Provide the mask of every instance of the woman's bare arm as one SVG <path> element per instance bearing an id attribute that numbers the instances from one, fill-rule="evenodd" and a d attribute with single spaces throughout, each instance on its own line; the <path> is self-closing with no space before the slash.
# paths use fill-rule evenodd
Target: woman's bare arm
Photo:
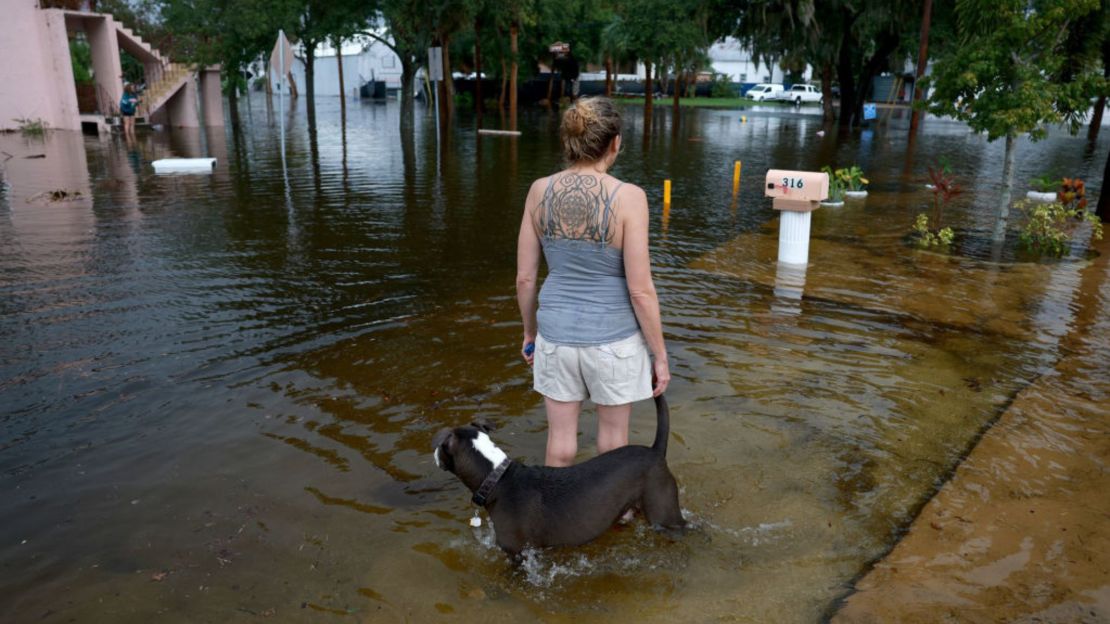
<path id="1" fill-rule="evenodd" d="M 537 180 L 532 186 L 527 196 L 518 237 L 516 287 L 518 304 L 522 317 L 523 329 L 522 355 L 530 366 L 533 359 L 532 354 L 523 352 L 528 343 L 534 342 L 537 332 L 537 278 L 542 250 L 539 237 L 534 226 L 533 216 L 541 200 L 544 185 L 542 180 Z"/>
<path id="2" fill-rule="evenodd" d="M 638 187 L 632 187 L 622 196 L 618 215 L 622 222 L 623 232 L 622 246 L 628 290 L 633 308 L 641 330 L 654 357 L 653 370 L 656 378 L 654 393 L 657 397 L 665 391 L 670 379 L 669 366 L 662 329 L 659 302 L 651 274 L 648 227 L 649 222 L 647 200 L 644 191 Z"/>

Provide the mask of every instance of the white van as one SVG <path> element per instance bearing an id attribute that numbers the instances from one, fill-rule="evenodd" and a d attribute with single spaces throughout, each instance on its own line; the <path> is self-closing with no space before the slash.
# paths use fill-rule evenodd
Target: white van
<path id="1" fill-rule="evenodd" d="M 746 92 L 746 97 L 758 102 L 776 99 L 784 90 L 783 85 L 779 84 L 762 83 L 754 86 Z"/>

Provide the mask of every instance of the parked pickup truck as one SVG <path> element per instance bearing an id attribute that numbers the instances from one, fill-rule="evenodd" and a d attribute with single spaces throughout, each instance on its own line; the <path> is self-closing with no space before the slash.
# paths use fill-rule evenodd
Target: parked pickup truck
<path id="1" fill-rule="evenodd" d="M 821 91 L 815 86 L 804 84 L 794 84 L 791 88 L 780 93 L 775 94 L 775 99 L 782 101 L 787 101 L 795 104 L 808 103 L 819 103 L 823 100 Z"/>

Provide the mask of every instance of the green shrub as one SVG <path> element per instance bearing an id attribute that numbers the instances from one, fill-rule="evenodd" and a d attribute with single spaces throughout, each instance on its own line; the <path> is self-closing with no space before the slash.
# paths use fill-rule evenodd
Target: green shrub
<path id="1" fill-rule="evenodd" d="M 715 98 L 734 98 L 739 96 L 738 91 L 726 74 L 716 74 L 710 88 L 710 97 Z"/>
<path id="2" fill-rule="evenodd" d="M 1022 246 L 1034 253 L 1058 257 L 1062 257 L 1067 253 L 1070 241 L 1078 224 L 1085 221 L 1092 224 L 1092 237 L 1096 240 L 1101 240 L 1103 233 L 1102 224 L 1097 216 L 1076 205 L 1066 205 L 1059 202 L 1037 203 L 1022 201 L 1018 205 L 1025 217 L 1019 236 Z"/>
<path id="3" fill-rule="evenodd" d="M 89 84 L 93 83 L 93 73 L 92 66 L 91 49 L 87 41 L 83 37 L 70 39 L 69 44 L 72 69 L 74 75 L 74 79 L 77 84 Z"/>
<path id="4" fill-rule="evenodd" d="M 464 108 L 472 108 L 474 105 L 474 96 L 469 92 L 457 92 L 455 95 L 455 103 L 457 107 Z"/>
<path id="5" fill-rule="evenodd" d="M 927 249 L 935 247 L 943 249 L 947 249 L 951 245 L 954 240 L 954 231 L 949 227 L 944 227 L 934 232 L 929 227 L 929 220 L 927 214 L 921 213 L 917 215 L 913 228 L 913 230 L 917 235 L 916 243 L 920 248 Z"/>

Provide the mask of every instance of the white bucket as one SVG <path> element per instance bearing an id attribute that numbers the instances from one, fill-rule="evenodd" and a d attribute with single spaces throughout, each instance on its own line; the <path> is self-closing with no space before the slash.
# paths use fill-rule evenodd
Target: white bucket
<path id="1" fill-rule="evenodd" d="M 1027 198 L 1033 201 L 1044 203 L 1053 202 L 1057 200 L 1057 193 L 1053 192 L 1049 192 L 1027 191 Z"/>

